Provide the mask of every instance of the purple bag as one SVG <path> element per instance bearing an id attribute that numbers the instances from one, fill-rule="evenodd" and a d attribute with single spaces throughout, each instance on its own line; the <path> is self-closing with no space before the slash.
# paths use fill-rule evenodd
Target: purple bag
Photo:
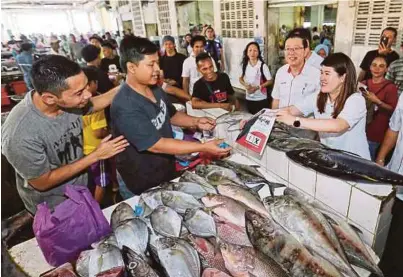
<path id="1" fill-rule="evenodd" d="M 81 251 L 89 248 L 91 244 L 99 240 L 104 236 L 110 233 L 111 229 L 98 204 L 86 187 L 66 185 L 65 190 L 65 194 L 68 198 L 63 202 L 56 206 L 53 215 L 45 203 L 39 204 L 37 208 L 37 212 L 34 219 L 33 230 L 38 243 L 47 262 L 53 266 L 58 266 L 71 261 L 75 261 L 79 255 Z"/>

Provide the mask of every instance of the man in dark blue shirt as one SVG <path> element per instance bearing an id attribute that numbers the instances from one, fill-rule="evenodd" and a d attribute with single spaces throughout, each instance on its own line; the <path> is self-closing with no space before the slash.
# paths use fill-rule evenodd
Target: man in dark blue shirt
<path id="1" fill-rule="evenodd" d="M 215 126 L 215 121 L 208 118 L 198 118 L 189 116 L 181 112 L 177 112 L 168 99 L 166 94 L 157 84 L 160 72 L 158 61 L 158 47 L 147 39 L 131 36 L 123 39 L 120 48 L 122 69 L 127 73 L 126 83 L 122 85 L 111 106 L 112 131 L 115 136 L 124 134 L 131 145 L 117 156 L 117 168 L 125 183 L 133 193 L 138 194 L 163 182 L 169 181 L 175 177 L 175 162 L 174 155 L 187 154 L 197 152 L 205 152 L 219 156 L 225 156 L 230 152 L 230 148 L 223 149 L 218 146 L 222 141 L 216 140 L 205 143 L 182 141 L 173 139 L 171 124 L 182 127 L 194 127 L 204 130 L 212 130 Z"/>

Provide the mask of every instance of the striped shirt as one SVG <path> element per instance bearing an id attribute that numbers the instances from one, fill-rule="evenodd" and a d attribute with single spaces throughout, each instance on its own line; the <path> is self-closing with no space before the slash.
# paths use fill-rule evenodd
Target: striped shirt
<path id="1" fill-rule="evenodd" d="M 393 82 L 398 88 L 398 94 L 401 95 L 403 91 L 403 57 L 402 57 L 390 64 L 388 71 L 385 78 Z"/>

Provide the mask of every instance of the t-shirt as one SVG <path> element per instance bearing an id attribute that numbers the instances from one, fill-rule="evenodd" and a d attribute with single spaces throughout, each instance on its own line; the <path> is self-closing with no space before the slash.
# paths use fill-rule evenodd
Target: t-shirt
<path id="1" fill-rule="evenodd" d="M 192 52 L 192 54 L 184 61 L 183 65 L 182 76 L 183 77 L 189 78 L 189 92 L 191 96 L 193 93 L 194 85 L 196 81 L 200 79 L 201 75 L 197 69 L 197 66 L 195 57 Z"/>
<path id="2" fill-rule="evenodd" d="M 195 84 L 193 94 L 192 96 L 200 99 L 207 102 L 214 103 L 229 103 L 229 99 L 228 95 L 234 95 L 234 90 L 230 82 L 230 79 L 226 73 L 218 73 L 216 80 L 212 82 L 204 80 L 204 78 L 199 79 Z"/>
<path id="3" fill-rule="evenodd" d="M 115 97 L 111 105 L 112 133 L 115 137 L 122 135 L 129 141 L 130 145 L 121 153 L 117 157 L 117 168 L 128 188 L 135 194 L 139 194 L 148 189 L 170 180 L 173 179 L 175 171 L 175 159 L 173 155 L 150 153 L 148 149 L 156 143 L 162 138 L 173 138 L 172 130 L 170 122 L 171 117 L 177 112 L 167 98 L 165 92 L 158 86 L 153 87 L 152 90 L 157 101 L 156 103 L 151 102 L 149 99 L 136 92 L 126 83 L 124 83 Z"/>
<path id="4" fill-rule="evenodd" d="M 173 56 L 169 56 L 165 55 L 160 58 L 160 68 L 163 70 L 165 79 L 172 79 L 176 81 L 176 82 L 175 86 L 181 88 L 182 88 L 182 72 L 184 61 L 186 60 L 186 56 L 182 54 L 178 53 L 177 53 Z"/>
<path id="5" fill-rule="evenodd" d="M 261 71 L 262 62 L 259 60 L 255 66 L 252 66 L 249 62 L 247 65 L 245 72 L 244 81 L 249 84 L 253 86 L 258 86 L 261 84 L 261 80 L 262 76 Z M 250 101 L 258 101 L 262 100 L 267 99 L 267 88 L 266 88 L 263 93 L 260 89 L 256 90 L 253 94 L 250 94 L 246 92 L 246 99 Z M 272 79 L 268 66 L 265 64 L 263 64 L 263 73 L 267 81 Z"/>
<path id="6" fill-rule="evenodd" d="M 221 58 L 221 52 L 222 46 L 220 42 L 216 40 L 206 40 L 206 42 L 205 51 L 209 53 L 214 60 L 217 66 Z"/>
<path id="7" fill-rule="evenodd" d="M 399 98 L 397 106 L 390 120 L 389 126 L 392 131 L 399 132 L 398 135 L 397 141 L 393 155 L 388 165 L 388 168 L 393 171 L 403 175 L 403 94 L 401 94 Z M 397 197 L 403 201 L 403 186 L 397 186 Z"/>
<path id="8" fill-rule="evenodd" d="M 393 112 L 388 111 L 384 109 L 377 107 L 373 119 L 367 126 L 367 136 L 368 140 L 375 142 L 382 143 L 386 131 L 388 127 L 389 120 Z M 391 82 L 387 80 L 378 84 L 373 83 L 372 79 L 370 79 L 363 83 L 367 85 L 369 91 L 375 93 L 378 98 L 383 102 L 395 108 L 397 104 L 398 98 L 397 91 L 397 87 Z"/>
<path id="9" fill-rule="evenodd" d="M 102 110 L 88 115 L 83 116 L 83 128 L 84 150 L 84 154 L 87 155 L 93 152 L 98 146 L 101 143 L 102 139 L 98 138 L 94 135 L 94 130 L 97 130 L 102 129 L 107 127 L 107 123 L 105 117 L 104 111 Z"/>
<path id="10" fill-rule="evenodd" d="M 311 51 L 311 53 L 310 57 L 306 60 L 306 64 L 310 65 L 318 69 L 319 71 L 321 68 L 321 63 L 322 63 L 324 59 L 314 51 Z"/>
<path id="11" fill-rule="evenodd" d="M 67 184 L 76 185 L 87 186 L 87 175 L 85 171 L 73 177 L 48 191 L 42 192 L 35 189 L 28 183 L 28 180 L 37 178 L 43 174 L 79 160 L 83 157 L 82 120 L 82 110 L 76 110 L 66 111 L 54 118 L 47 117 L 35 107 L 32 101 L 33 91 L 27 93 L 25 98 L 13 108 L 2 127 L 2 152 L 16 171 L 16 182 L 18 192 L 26 208 L 30 213 L 35 214 L 37 205 L 41 203 L 46 202 L 49 207 L 53 208 L 66 199 L 64 196 L 64 189 Z"/>
<path id="12" fill-rule="evenodd" d="M 337 117 L 345 120 L 350 126 L 348 130 L 343 133 L 337 133 L 319 132 L 320 139 L 322 143 L 332 148 L 346 151 L 357 154 L 366 159 L 370 160 L 370 156 L 368 143 L 365 132 L 366 118 L 366 113 L 367 111 L 364 97 L 359 93 L 354 93 L 348 97 L 342 110 Z M 320 114 L 317 105 L 317 101 L 318 93 L 313 93 L 308 96 L 301 102 L 295 104 L 295 107 L 304 114 L 305 117 L 313 113 L 315 119 L 331 119 L 334 111 L 334 104 L 329 101 L 326 104 L 324 113 Z"/>
<path id="13" fill-rule="evenodd" d="M 372 78 L 372 75 L 370 71 L 370 67 L 373 60 L 378 54 L 378 50 L 373 50 L 367 52 L 363 60 L 360 65 L 360 67 L 361 69 L 366 71 L 365 78 L 364 76 L 364 80 Z M 393 51 L 386 55 L 387 64 L 388 66 L 394 61 L 400 58 L 397 52 Z"/>
<path id="14" fill-rule="evenodd" d="M 116 66 L 120 73 L 121 72 L 122 72 L 120 65 L 120 57 L 116 55 L 115 57 L 111 59 L 107 58 L 106 57 L 101 60 L 100 69 L 107 73 L 109 72 L 109 66 L 113 64 L 116 65 Z"/>
<path id="15" fill-rule="evenodd" d="M 297 104 L 302 102 L 304 98 L 314 93 L 320 92 L 320 70 L 309 65 L 305 64 L 300 74 L 294 77 L 290 72 L 290 68 L 288 64 L 286 64 L 277 71 L 274 85 L 273 89 L 272 94 L 273 99 L 279 100 L 279 108 L 281 108 Z"/>
<path id="16" fill-rule="evenodd" d="M 398 88 L 398 94 L 401 95 L 403 91 L 403 57 L 402 57 L 390 64 L 388 71 L 385 78 L 393 82 Z"/>

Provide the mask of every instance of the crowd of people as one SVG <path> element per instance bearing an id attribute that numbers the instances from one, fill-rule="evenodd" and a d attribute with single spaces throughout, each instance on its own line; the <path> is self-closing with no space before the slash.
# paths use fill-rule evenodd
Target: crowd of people
<path id="1" fill-rule="evenodd" d="M 46 201 L 51 208 L 63 201 L 63 189 L 65 185 L 87 185 L 87 172 L 90 173 L 95 198 L 102 203 L 106 185 L 111 185 L 116 193 L 120 179 L 131 193 L 137 194 L 176 177 L 175 156 L 200 152 L 220 157 L 228 155 L 232 148 L 220 148 L 221 140 L 213 140 L 203 144 L 173 139 L 172 126 L 210 131 L 215 127 L 215 121 L 206 117 L 197 118 L 178 112 L 172 104 L 190 101 L 193 109 L 221 108 L 231 112 L 241 108 L 225 69 L 223 46 L 215 37 L 214 29 L 207 25 L 202 34 L 185 36 L 184 46 L 188 56 L 178 53 L 173 36 L 165 36 L 162 41 L 163 50 L 146 38 L 127 35 L 120 41 L 106 32 L 105 39 L 95 34 L 89 37 L 88 42 L 76 41 L 73 34 L 68 44 L 65 36 L 50 38 L 51 55 L 43 56 L 34 63 L 29 51 L 38 44 L 27 41 L 21 44 L 21 52 L 16 57 L 20 64 L 32 64 L 24 76 L 32 89 L 11 112 L 2 128 L 2 152 L 17 171 L 17 188 L 29 214 L 34 215 L 38 204 Z M 403 174 L 403 60 L 392 48 L 397 36 L 397 29 L 387 27 L 382 33 L 378 49 L 368 52 L 360 66 L 361 71 L 357 76 L 354 64 L 348 56 L 342 53 L 331 53 L 329 45 L 319 44 L 314 47 L 311 30 L 297 27 L 288 33 L 284 43 L 285 63 L 273 77 L 262 56 L 259 44 L 251 42 L 246 45 L 240 64 L 241 69 L 240 84 L 245 88 L 247 108 L 253 115 L 264 108 L 277 109 L 277 120 L 291 126 L 317 131 L 323 144 L 333 148 L 353 153 L 384 166 L 390 153 L 395 149 L 388 166 L 392 170 Z M 398 217 L 403 217 L 401 209 Z"/>

